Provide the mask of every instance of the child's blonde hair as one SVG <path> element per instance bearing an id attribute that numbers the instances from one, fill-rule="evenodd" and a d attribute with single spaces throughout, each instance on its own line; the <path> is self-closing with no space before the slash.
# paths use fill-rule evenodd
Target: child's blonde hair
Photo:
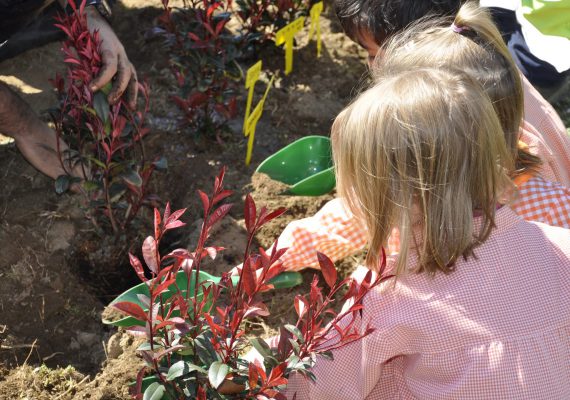
<path id="1" fill-rule="evenodd" d="M 404 70 L 420 67 L 454 68 L 461 70 L 475 78 L 482 86 L 492 102 L 500 120 L 507 143 L 515 161 L 515 170 L 511 176 L 531 171 L 536 172 L 540 166 L 541 160 L 518 146 L 519 138 L 519 131 L 523 116 L 523 92 L 519 72 L 499 32 L 486 9 L 479 7 L 476 2 L 468 2 L 462 6 L 455 17 L 430 18 L 420 21 L 394 37 L 385 45 L 383 57 L 378 60 L 374 69 L 382 75 L 382 70 Z"/>
<path id="2" fill-rule="evenodd" d="M 418 256 L 419 270 L 433 273 L 438 270 L 448 273 L 458 258 L 470 256 L 474 248 L 487 238 L 494 223 L 495 209 L 502 191 L 510 182 L 504 170 L 509 171 L 511 159 L 493 106 L 478 83 L 462 72 L 424 68 L 380 77 L 377 84 L 363 93 L 336 117 L 332 129 L 333 154 L 336 166 L 338 191 L 354 214 L 365 222 L 369 235 L 368 266 L 373 269 L 377 267 L 380 255 L 394 226 L 400 230 L 400 253 L 396 272 L 401 273 L 406 267 L 409 252 L 413 249 Z M 481 213 L 483 223 L 479 232 L 474 232 L 473 213 Z"/>

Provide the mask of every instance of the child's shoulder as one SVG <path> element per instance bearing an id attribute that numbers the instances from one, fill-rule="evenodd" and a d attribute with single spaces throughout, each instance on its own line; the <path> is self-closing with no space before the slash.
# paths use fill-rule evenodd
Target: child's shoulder
<path id="1" fill-rule="evenodd" d="M 541 233 L 543 234 L 546 241 L 551 244 L 558 254 L 562 255 L 570 265 L 570 229 L 545 224 L 545 223 L 532 221 L 534 222 L 527 222 L 534 225 L 539 228 Z"/>

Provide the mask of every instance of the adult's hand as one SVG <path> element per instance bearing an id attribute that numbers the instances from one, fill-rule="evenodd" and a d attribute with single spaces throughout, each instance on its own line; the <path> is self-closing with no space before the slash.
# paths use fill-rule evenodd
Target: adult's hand
<path id="1" fill-rule="evenodd" d="M 136 105 L 137 93 L 138 87 L 136 70 L 126 55 L 125 49 L 108 23 L 99 13 L 94 7 L 87 7 L 85 11 L 87 16 L 88 29 L 92 32 L 98 30 L 101 41 L 101 52 L 103 65 L 98 76 L 94 78 L 91 84 L 91 88 L 94 92 L 98 90 L 114 79 L 112 89 L 108 96 L 109 103 L 113 104 L 118 101 L 126 90 L 128 105 L 134 109 Z"/>

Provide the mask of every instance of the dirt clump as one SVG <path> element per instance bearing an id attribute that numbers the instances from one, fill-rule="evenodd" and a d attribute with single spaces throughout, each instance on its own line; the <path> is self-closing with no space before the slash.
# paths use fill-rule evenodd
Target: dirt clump
<path id="1" fill-rule="evenodd" d="M 262 228 L 256 237 L 260 245 L 266 248 L 270 246 L 281 233 L 289 222 L 314 215 L 326 203 L 335 197 L 334 191 L 330 193 L 320 196 L 296 196 L 285 193 L 289 186 L 271 179 L 266 174 L 254 173 L 252 177 L 250 186 L 253 197 L 257 204 L 266 206 L 270 211 L 284 206 L 288 211 L 280 217 L 270 222 Z"/>

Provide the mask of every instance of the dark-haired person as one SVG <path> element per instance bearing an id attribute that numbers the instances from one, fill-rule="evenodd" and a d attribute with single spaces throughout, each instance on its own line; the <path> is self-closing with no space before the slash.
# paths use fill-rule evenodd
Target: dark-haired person
<path id="1" fill-rule="evenodd" d="M 0 81 L 0 133 L 13 138 L 18 148 L 27 160 L 39 171 L 54 179 L 65 173 L 56 154 L 57 139 L 54 131 L 41 120 L 25 101 L 5 84 Z M 2 61 L 15 56 L 25 50 L 62 37 L 54 25 L 53 16 L 58 12 L 63 12 L 67 5 L 67 0 L 0 0 L 0 67 Z M 134 107 L 137 93 L 137 78 L 135 69 L 129 60 L 122 44 L 115 34 L 108 21 L 111 16 L 111 9 L 106 0 L 87 0 L 86 13 L 88 26 L 91 31 L 98 30 L 102 41 L 101 45 L 103 64 L 100 74 L 92 83 L 92 90 L 98 90 L 109 82 L 113 81 L 113 88 L 109 95 L 109 101 L 114 104 L 126 90 L 130 105 Z"/>
<path id="2" fill-rule="evenodd" d="M 465 2 L 460 0 L 335 0 L 334 5 L 335 11 L 347 35 L 353 40 L 362 46 L 369 54 L 369 60 L 373 60 L 381 50 L 381 46 L 392 36 L 402 31 L 408 26 L 421 19 L 431 16 L 455 15 L 461 4 Z M 563 123 L 554 109 L 522 74 L 523 80 L 525 110 L 524 115 L 525 121 L 534 127 L 542 135 L 539 139 L 545 144 L 548 154 L 543 155 L 559 165 L 559 171 L 558 182 L 570 187 L 570 141 Z"/>

